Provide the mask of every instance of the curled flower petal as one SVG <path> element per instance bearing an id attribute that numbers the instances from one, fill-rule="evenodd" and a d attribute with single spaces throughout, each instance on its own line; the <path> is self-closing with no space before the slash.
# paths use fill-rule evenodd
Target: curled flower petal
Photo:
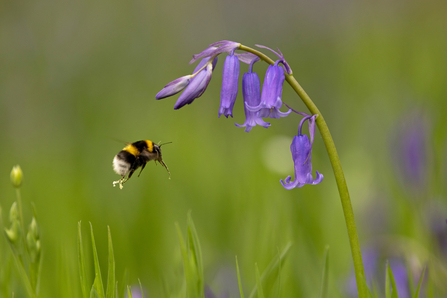
<path id="1" fill-rule="evenodd" d="M 233 117 L 232 113 L 234 104 L 238 93 L 239 64 L 238 56 L 231 55 L 226 57 L 224 64 L 223 73 L 221 95 L 221 104 L 219 110 L 219 118 L 223 113 L 225 117 L 229 116 Z"/>
<path id="2" fill-rule="evenodd" d="M 242 90 L 244 102 L 244 107 L 246 118 L 245 123 L 242 125 L 236 123 L 235 125 L 238 127 L 246 127 L 244 132 L 249 132 L 254 126 L 259 125 L 268 128 L 271 124 L 266 122 L 259 116 L 259 112 L 255 111 L 255 112 L 250 111 L 246 106 L 253 105 L 257 105 L 260 103 L 261 91 L 260 81 L 257 73 L 250 72 L 243 75 L 242 86 Z"/>
<path id="3" fill-rule="evenodd" d="M 256 46 L 262 48 L 270 50 L 272 52 L 279 57 L 281 62 L 284 66 L 286 72 L 290 75 L 292 74 L 292 70 L 291 68 L 285 59 L 283 55 L 279 49 L 278 48 L 278 52 L 275 51 L 268 47 L 261 45 L 256 44 Z"/>
<path id="4" fill-rule="evenodd" d="M 239 48 L 241 44 L 236 42 L 230 41 L 222 41 L 211 44 L 207 49 L 196 55 L 193 55 L 193 59 L 189 62 L 191 64 L 198 60 L 198 59 L 203 58 L 216 56 L 220 54 L 225 52 L 229 54 L 233 52 L 234 52 L 235 49 Z"/>
<path id="5" fill-rule="evenodd" d="M 216 47 L 209 47 L 200 53 L 195 55 L 193 55 L 193 59 L 188 63 L 191 64 L 198 60 L 202 58 L 206 58 L 211 56 L 211 54 L 218 48 Z"/>
<path id="6" fill-rule="evenodd" d="M 158 99 L 162 99 L 176 94 L 186 88 L 189 84 L 191 77 L 191 75 L 187 75 L 179 78 L 169 83 L 159 92 L 157 94 L 155 98 Z"/>

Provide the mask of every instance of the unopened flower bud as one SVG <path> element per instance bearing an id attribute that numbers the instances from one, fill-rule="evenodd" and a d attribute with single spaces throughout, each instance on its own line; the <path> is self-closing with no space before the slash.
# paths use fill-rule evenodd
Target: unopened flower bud
<path id="1" fill-rule="evenodd" d="M 8 229 L 5 228 L 5 233 L 9 241 L 13 244 L 15 244 L 19 238 L 21 232 L 20 225 L 19 221 L 13 221 L 10 228 Z"/>
<path id="2" fill-rule="evenodd" d="M 15 165 L 17 166 L 14 166 L 10 174 L 11 181 L 14 187 L 18 188 L 21 185 L 23 177 L 23 173 L 19 165 Z"/>
<path id="3" fill-rule="evenodd" d="M 10 210 L 9 214 L 9 218 L 11 223 L 18 221 L 19 221 L 19 213 L 18 209 L 17 202 L 14 202 L 11 207 Z"/>
<path id="4" fill-rule="evenodd" d="M 40 238 L 39 233 L 39 228 L 36 220 L 34 216 L 29 226 L 29 231 L 35 239 L 39 239 Z"/>

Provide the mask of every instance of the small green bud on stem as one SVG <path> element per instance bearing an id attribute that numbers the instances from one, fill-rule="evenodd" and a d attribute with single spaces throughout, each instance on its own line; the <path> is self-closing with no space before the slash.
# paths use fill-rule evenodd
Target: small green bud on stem
<path id="1" fill-rule="evenodd" d="M 14 166 L 10 174 L 11 181 L 14 187 L 19 188 L 21 185 L 23 177 L 23 173 L 19 165 L 15 165 L 17 166 Z"/>

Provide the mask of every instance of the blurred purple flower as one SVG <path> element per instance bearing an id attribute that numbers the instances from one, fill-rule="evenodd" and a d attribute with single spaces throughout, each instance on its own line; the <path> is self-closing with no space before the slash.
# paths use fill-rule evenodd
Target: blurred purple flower
<path id="1" fill-rule="evenodd" d="M 285 78 L 284 70 L 279 64 L 282 60 L 277 60 L 274 65 L 270 65 L 267 70 L 264 81 L 262 91 L 260 104 L 256 106 L 252 106 L 245 104 L 248 110 L 252 112 L 259 112 L 259 117 L 268 117 L 278 119 L 281 117 L 285 117 L 290 114 L 291 110 L 284 112 L 278 111 L 282 106 L 282 102 L 281 98 L 283 85 Z"/>
<path id="2" fill-rule="evenodd" d="M 132 298 L 142 298 L 143 296 L 141 289 L 139 285 L 135 285 L 131 286 L 131 292 Z M 148 294 L 147 294 L 145 289 L 143 289 L 144 293 L 144 297 L 148 297 Z M 126 298 L 128 297 L 127 292 L 126 290 L 125 292 L 125 296 Z"/>
<path id="3" fill-rule="evenodd" d="M 294 163 L 295 171 L 295 181 L 290 182 L 292 176 L 288 176 L 283 182 L 282 178 L 280 181 L 284 188 L 289 189 L 289 190 L 297 187 L 301 187 L 307 184 L 315 185 L 320 183 L 323 179 L 323 175 L 316 171 L 317 176 L 314 180 L 311 171 L 312 173 L 311 154 L 315 131 L 315 119 L 317 115 L 307 116 L 302 119 L 299 125 L 298 131 L 298 135 L 294 137 L 290 147 Z M 302 135 L 301 131 L 303 123 L 308 120 L 309 124 L 309 132 L 311 140 L 309 141 L 308 135 Z"/>
<path id="4" fill-rule="evenodd" d="M 221 94 L 221 103 L 218 116 L 219 118 L 223 113 L 225 117 L 229 116 L 233 117 L 232 113 L 234 104 L 238 93 L 239 64 L 239 60 L 237 56 L 236 57 L 232 51 L 231 55 L 227 56 L 224 63 Z"/>
<path id="5" fill-rule="evenodd" d="M 446 223 L 447 215 L 447 207 L 444 202 L 444 198 L 440 199 L 432 199 L 428 201 L 424 211 L 426 225 L 429 229 L 429 231 L 433 238 L 436 242 L 437 246 L 436 248 L 443 257 L 447 259 L 447 221 Z"/>
<path id="6" fill-rule="evenodd" d="M 233 267 L 225 266 L 225 265 L 219 268 L 215 273 L 213 273 L 214 277 L 212 283 L 212 290 L 210 285 L 205 285 L 204 290 L 204 294 L 205 298 L 220 298 L 239 297 L 239 289 L 237 277 L 236 273 Z"/>
<path id="7" fill-rule="evenodd" d="M 260 116 L 259 118 L 259 112 L 253 112 L 247 109 L 248 105 L 252 106 L 259 105 L 261 96 L 261 90 L 260 81 L 257 73 L 252 72 L 254 61 L 250 64 L 249 71 L 243 75 L 242 86 L 243 97 L 244 103 L 244 107 L 246 119 L 244 124 L 242 125 L 235 123 L 236 127 L 246 127 L 244 132 L 249 132 L 255 125 L 260 125 L 266 128 L 270 127 L 270 123 L 265 122 Z"/>
<path id="8" fill-rule="evenodd" d="M 224 293 L 218 296 L 214 294 L 214 292 L 207 286 L 205 286 L 204 293 L 205 298 L 228 298 L 229 296 L 229 294 L 228 293 Z"/>
<path id="9" fill-rule="evenodd" d="M 421 268 L 406 268 L 407 263 L 400 257 L 398 252 L 392 250 L 393 257 L 389 257 L 389 253 L 384 250 L 386 246 L 380 248 L 376 246 L 369 246 L 362 249 L 362 256 L 366 281 L 369 289 L 372 290 L 376 286 L 380 286 L 375 290 L 379 291 L 379 297 L 382 297 L 385 291 L 385 284 L 384 284 L 387 268 L 385 267 L 386 261 L 389 258 L 389 263 L 396 284 L 396 288 L 399 298 L 408 298 L 412 297 L 410 288 L 409 277 L 409 273 L 416 273 L 412 278 L 414 277 L 413 284 L 417 284 L 422 273 Z M 357 297 L 357 289 L 355 275 L 353 271 L 346 284 L 346 292 L 349 297 Z M 421 293 L 419 297 L 423 297 Z"/>
<path id="10" fill-rule="evenodd" d="M 404 120 L 398 125 L 393 135 L 392 148 L 392 155 L 398 175 L 404 187 L 412 192 L 416 191 L 419 193 L 425 190 L 428 180 L 428 150 L 429 126 L 425 117 L 418 112 L 413 112 L 406 116 Z"/>
<path id="11" fill-rule="evenodd" d="M 410 288 L 409 287 L 408 272 L 406 267 L 402 261 L 398 259 L 393 259 L 391 260 L 390 261 L 390 266 L 395 280 L 397 293 L 399 298 L 411 298 Z"/>

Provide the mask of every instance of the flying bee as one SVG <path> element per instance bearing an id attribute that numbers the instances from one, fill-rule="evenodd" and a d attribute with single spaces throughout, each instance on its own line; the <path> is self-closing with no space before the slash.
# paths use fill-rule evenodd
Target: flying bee
<path id="1" fill-rule="evenodd" d="M 121 179 L 113 182 L 113 186 L 119 184 L 121 190 L 125 182 L 130 179 L 134 172 L 141 167 L 138 177 L 139 177 L 147 162 L 153 160 L 160 163 L 167 171 L 170 179 L 171 174 L 167 166 L 162 159 L 161 146 L 168 143 L 161 144 L 159 145 L 149 140 L 142 140 L 127 145 L 113 158 L 113 168 L 116 173 L 122 176 Z"/>

